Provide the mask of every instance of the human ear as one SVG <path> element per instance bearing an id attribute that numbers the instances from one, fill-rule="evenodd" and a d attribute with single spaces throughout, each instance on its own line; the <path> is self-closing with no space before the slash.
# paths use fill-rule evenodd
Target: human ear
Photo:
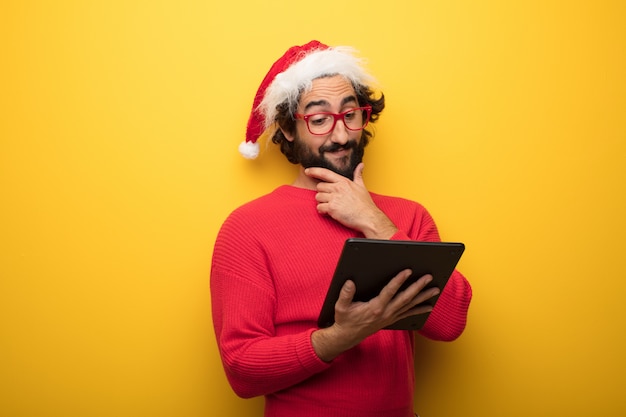
<path id="1" fill-rule="evenodd" d="M 290 133 L 286 130 L 281 127 L 279 127 L 284 136 L 287 141 L 292 142 L 293 142 L 295 135 L 294 135 Z"/>

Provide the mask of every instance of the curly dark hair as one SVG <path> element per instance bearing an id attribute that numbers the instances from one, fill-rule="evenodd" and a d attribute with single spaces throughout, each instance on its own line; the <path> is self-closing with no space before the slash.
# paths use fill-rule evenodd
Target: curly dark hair
<path id="1" fill-rule="evenodd" d="M 294 143 L 289 141 L 282 132 L 282 128 L 291 135 L 294 135 L 296 130 L 296 120 L 294 115 L 296 112 L 296 108 L 290 108 L 286 101 L 277 106 L 277 110 L 276 121 L 281 129 L 276 130 L 272 138 L 272 142 L 279 145 L 281 151 L 291 163 L 298 164 L 299 162 L 294 155 Z M 380 114 L 383 110 L 386 102 L 382 92 L 380 98 L 375 98 L 374 92 L 367 86 L 353 84 L 357 97 L 360 108 L 369 104 L 372 108 L 369 124 L 377 121 Z M 365 147 L 369 142 L 369 139 L 374 135 L 367 128 L 362 131 L 361 141 Z"/>

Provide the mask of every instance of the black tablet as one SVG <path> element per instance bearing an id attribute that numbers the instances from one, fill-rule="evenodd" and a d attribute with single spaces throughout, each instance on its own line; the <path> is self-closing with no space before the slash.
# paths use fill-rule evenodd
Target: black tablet
<path id="1" fill-rule="evenodd" d="M 334 322 L 334 307 L 343 284 L 349 279 L 355 282 L 356 290 L 354 301 L 368 301 L 377 296 L 385 285 L 402 270 L 409 268 L 414 272 L 400 290 L 403 290 L 425 274 L 431 274 L 434 278 L 427 287 L 437 287 L 442 291 L 466 248 L 463 243 L 443 242 L 425 242 L 352 238 L 346 240 L 337 265 L 318 320 L 318 326 L 322 328 L 331 326 Z M 430 313 L 426 313 L 399 320 L 387 329 L 406 330 L 419 330 L 424 324 Z M 425 302 L 434 306 L 438 298 L 436 296 Z"/>

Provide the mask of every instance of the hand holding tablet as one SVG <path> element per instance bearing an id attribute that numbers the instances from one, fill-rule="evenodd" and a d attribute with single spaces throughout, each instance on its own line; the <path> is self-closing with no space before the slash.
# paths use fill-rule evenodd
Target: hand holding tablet
<path id="1" fill-rule="evenodd" d="M 404 269 L 411 269 L 413 273 L 400 289 L 400 292 L 426 274 L 430 274 L 433 278 L 426 288 L 437 287 L 442 291 L 458 262 L 464 250 L 463 243 L 401 241 L 353 238 L 346 240 L 318 320 L 318 326 L 322 328 L 331 326 L 334 322 L 335 306 L 342 286 L 349 279 L 356 284 L 356 292 L 353 301 L 368 301 L 377 296 L 389 281 Z M 424 324 L 429 314 L 428 312 L 401 319 L 386 329 L 409 330 L 419 330 Z M 423 302 L 434 307 L 439 296 L 437 295 Z"/>

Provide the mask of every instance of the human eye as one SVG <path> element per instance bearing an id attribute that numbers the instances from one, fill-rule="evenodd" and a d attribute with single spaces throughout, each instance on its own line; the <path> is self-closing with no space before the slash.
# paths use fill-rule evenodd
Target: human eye
<path id="1" fill-rule="evenodd" d="M 352 120 L 354 120 L 357 116 L 357 110 L 355 109 L 351 109 L 353 110 L 346 111 L 344 114 L 344 118 L 349 121 Z"/>
<path id="2" fill-rule="evenodd" d="M 308 116 L 308 123 L 314 126 L 323 126 L 331 121 L 331 116 L 327 114 L 323 113 L 316 113 L 318 114 L 313 114 Z"/>

